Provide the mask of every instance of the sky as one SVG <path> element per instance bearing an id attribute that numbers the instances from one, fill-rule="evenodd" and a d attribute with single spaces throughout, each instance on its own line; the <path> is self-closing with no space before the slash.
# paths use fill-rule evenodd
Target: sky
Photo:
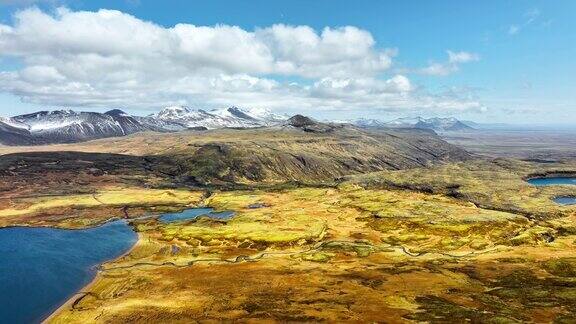
<path id="1" fill-rule="evenodd" d="M 448 1 L 308 0 L 274 1 L 253 0 L 167 1 L 139 0 L 100 1 L 74 0 L 0 0 L 0 115 L 9 116 L 41 110 L 69 108 L 78 110 L 101 111 L 117 108 L 144 116 L 174 104 L 206 109 L 233 106 L 267 108 L 279 113 L 301 113 L 323 119 L 373 118 L 387 120 L 405 116 L 450 117 L 491 123 L 542 124 L 575 124 L 576 117 L 576 0 L 527 1 L 523 0 Z"/>

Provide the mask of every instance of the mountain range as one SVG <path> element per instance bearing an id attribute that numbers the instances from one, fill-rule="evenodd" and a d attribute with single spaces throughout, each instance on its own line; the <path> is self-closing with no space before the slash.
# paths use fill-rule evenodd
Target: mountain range
<path id="1" fill-rule="evenodd" d="M 130 115 L 117 108 L 104 113 L 92 112 L 78 112 L 70 110 L 41 111 L 29 114 L 0 118 L 0 143 L 6 145 L 29 145 L 59 143 L 70 143 L 102 138 L 123 136 L 144 131 L 171 132 L 192 129 L 202 130 L 218 128 L 250 128 L 268 126 L 284 122 L 289 117 L 275 114 L 265 109 L 244 109 L 233 107 L 208 111 L 202 110 L 195 110 L 185 107 L 168 107 L 157 113 L 144 117 Z"/>
<path id="2" fill-rule="evenodd" d="M 153 124 L 158 127 L 177 130 L 195 128 L 209 129 L 222 128 L 248 128 L 255 127 L 270 126 L 284 122 L 289 116 L 275 114 L 266 109 L 253 108 L 249 109 L 243 109 L 235 107 L 206 111 L 201 109 L 195 110 L 182 106 L 165 107 L 162 111 L 144 118 L 143 119 L 145 123 Z"/>
<path id="3" fill-rule="evenodd" d="M 156 113 L 146 116 L 136 116 L 128 114 L 121 110 L 115 109 L 103 113 L 93 112 L 79 112 L 71 110 L 65 110 L 43 111 L 11 117 L 0 117 L 0 144 L 7 145 L 32 145 L 80 142 L 94 139 L 124 136 L 144 131 L 171 132 L 186 130 L 203 130 L 223 128 L 255 128 L 290 124 L 289 116 L 276 114 L 266 109 L 256 108 L 243 108 L 233 107 L 211 110 L 193 109 L 183 106 L 169 106 Z M 362 128 L 409 128 L 430 129 L 441 132 L 471 130 L 470 126 L 454 118 L 402 118 L 387 122 L 371 119 L 360 119 L 346 123 Z M 317 131 L 314 125 L 311 130 Z"/>
<path id="4" fill-rule="evenodd" d="M 473 130 L 474 128 L 463 122 L 455 118 L 438 118 L 440 117 L 428 118 L 417 117 L 413 118 L 399 118 L 388 122 L 384 122 L 376 119 L 360 119 L 350 122 L 358 127 L 369 128 L 410 128 L 429 129 L 440 132 L 451 132 L 458 131 Z"/>

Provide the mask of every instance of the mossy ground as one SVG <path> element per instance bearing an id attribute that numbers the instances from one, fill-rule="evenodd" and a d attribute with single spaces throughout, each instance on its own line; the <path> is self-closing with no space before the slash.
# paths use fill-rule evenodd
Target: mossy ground
<path id="1" fill-rule="evenodd" d="M 555 196 L 574 195 L 574 188 L 570 186 L 559 186 L 537 187 L 530 184 L 525 180 L 534 176 L 550 174 L 575 174 L 576 166 L 575 162 L 557 163 L 534 163 L 508 159 L 496 159 L 494 160 L 477 160 L 458 163 L 454 163 L 428 168 L 420 168 L 396 171 L 385 171 L 350 177 L 351 182 L 367 188 L 378 188 L 415 191 L 440 194 L 454 197 L 460 200 L 471 202 L 479 207 L 512 212 L 540 219 L 565 217 L 573 213 L 573 208 L 560 206 L 552 200 Z"/>
<path id="2" fill-rule="evenodd" d="M 195 321 L 298 322 L 320 321 L 337 322 L 555 322 L 572 323 L 576 322 L 574 260 L 576 253 L 576 207 L 561 207 L 551 201 L 554 196 L 575 194 L 572 186 L 537 188 L 524 182 L 531 175 L 576 172 L 576 163 L 532 163 L 506 159 L 469 161 L 470 155 L 429 134 L 394 131 L 370 134 L 356 130 L 314 134 L 291 130 L 228 130 L 207 132 L 149 133 L 77 144 L 19 148 L 0 148 L 0 153 L 35 151 L 45 152 L 4 156 L 0 173 L 0 226 L 23 225 L 75 228 L 97 225 L 114 217 L 128 218 L 140 237 L 135 247 L 125 256 L 104 264 L 94 283 L 75 296 L 49 320 L 59 323 L 191 322 Z M 205 218 L 168 224 L 160 223 L 153 215 L 200 205 L 237 212 L 235 217 L 227 221 Z M 215 188 L 251 188 L 245 191 L 208 193 L 164 188 L 205 185 Z M 464 162 L 417 168 L 430 164 L 450 161 Z M 365 172 L 413 168 L 399 171 Z"/>
<path id="3" fill-rule="evenodd" d="M 25 184 L 17 191 L 4 191 L 0 205 L 0 225 L 57 226 L 67 228 L 93 226 L 115 217 L 129 218 L 140 239 L 129 254 L 105 264 L 93 284 L 74 297 L 49 320 L 56 323 L 115 322 L 186 322 L 196 320 L 376 322 L 550 322 L 569 323 L 575 321 L 576 269 L 576 207 L 557 206 L 550 198 L 560 194 L 574 194 L 574 187 L 536 188 L 526 183 L 525 178 L 538 173 L 570 172 L 576 169 L 572 164 L 547 164 L 542 166 L 525 162 L 499 159 L 492 161 L 478 161 L 412 170 L 380 172 L 353 177 L 333 187 L 317 187 L 204 192 L 179 189 L 159 189 L 160 184 L 147 178 L 123 184 L 118 175 L 95 176 L 87 174 L 75 180 L 91 184 L 80 191 L 76 181 L 62 189 L 55 173 L 45 183 L 51 196 L 31 196 Z M 230 220 L 219 220 L 203 217 L 171 223 L 161 223 L 154 215 L 196 206 L 206 206 L 236 212 Z"/>
<path id="4" fill-rule="evenodd" d="M 191 192 L 187 190 L 163 189 L 149 189 L 133 187 L 112 187 L 108 188 L 102 188 L 90 194 L 79 194 L 56 196 L 28 198 L 14 198 L 4 202 L 4 208 L 0 209 L 0 226 L 22 225 L 45 226 L 54 226 L 68 228 L 75 228 L 95 225 L 114 217 L 132 217 L 148 213 L 158 212 L 162 210 L 182 209 L 188 206 L 197 204 L 202 198 L 202 192 Z"/>
<path id="5" fill-rule="evenodd" d="M 503 323 L 556 320 L 567 322 L 574 319 L 576 279 L 573 256 L 576 251 L 575 233 L 557 231 L 558 224 L 566 224 L 572 215 L 542 223 L 517 214 L 480 208 L 463 200 L 443 195 L 398 190 L 366 189 L 355 183 L 346 183 L 337 188 L 305 188 L 275 191 L 214 192 L 202 203 L 220 210 L 233 210 L 237 215 L 228 221 L 203 218 L 166 224 L 152 218 L 133 221 L 141 239 L 130 254 L 106 265 L 86 295 L 81 295 L 51 318 L 51 322 L 103 322 L 217 320 L 313 321 L 458 322 L 466 321 Z M 543 231 L 553 236 L 554 240 L 541 239 Z"/>

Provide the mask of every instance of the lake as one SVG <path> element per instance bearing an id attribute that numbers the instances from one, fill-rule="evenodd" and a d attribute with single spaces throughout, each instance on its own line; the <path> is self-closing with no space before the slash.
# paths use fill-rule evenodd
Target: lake
<path id="1" fill-rule="evenodd" d="M 527 182 L 533 185 L 538 186 L 564 185 L 576 185 L 576 177 L 549 177 L 547 178 L 536 178 L 528 179 Z"/>
<path id="2" fill-rule="evenodd" d="M 137 240 L 137 235 L 125 221 L 121 220 L 108 223 L 98 227 L 79 230 L 71 230 L 48 228 L 20 227 L 0 228 L 0 323 L 22 323 L 39 322 L 49 315 L 94 278 L 99 265 L 109 260 L 115 259 L 129 250 Z M 194 208 L 178 213 L 168 213 L 160 215 L 159 220 L 164 223 L 188 220 L 203 216 L 219 219 L 230 219 L 234 212 L 214 212 L 212 208 Z"/>
<path id="3" fill-rule="evenodd" d="M 115 221 L 98 227 L 81 230 L 70 230 L 47 228 L 10 227 L 0 229 L 0 318 L 3 323 L 28 323 L 41 321 L 92 280 L 99 265 L 108 260 L 116 258 L 129 250 L 137 240 L 137 234 L 123 221 Z"/>

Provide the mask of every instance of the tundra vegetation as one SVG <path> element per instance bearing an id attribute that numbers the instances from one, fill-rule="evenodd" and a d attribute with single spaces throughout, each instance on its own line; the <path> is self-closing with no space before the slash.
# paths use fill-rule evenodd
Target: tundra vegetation
<path id="1" fill-rule="evenodd" d="M 576 194 L 576 188 L 568 186 L 534 187 L 524 181 L 531 177 L 558 174 L 576 174 L 576 164 L 569 162 L 539 163 L 508 159 L 475 158 L 448 146 L 441 158 L 416 160 L 404 165 L 384 165 L 381 148 L 359 154 L 374 135 L 346 133 L 346 142 L 329 138 L 337 135 L 293 133 L 289 136 L 244 136 L 240 130 L 236 145 L 227 130 L 198 139 L 191 135 L 142 135 L 125 137 L 102 158 L 106 140 L 82 144 L 84 153 L 57 156 L 34 153 L 5 155 L 3 179 L 15 184 L 12 190 L 1 190 L 0 219 L 3 225 L 55 226 L 69 228 L 92 226 L 114 218 L 126 218 L 139 236 L 139 240 L 129 253 L 102 266 L 95 280 L 49 318 L 48 322 L 179 322 L 208 320 L 436 322 L 549 322 L 568 323 L 576 321 L 576 207 L 556 205 L 551 198 Z M 229 219 L 198 218 L 167 223 L 159 220 L 161 213 L 195 207 L 207 207 L 236 213 Z M 150 136 L 173 137 L 171 153 L 151 151 L 119 155 L 118 148 L 149 140 Z M 36 178 L 38 161 L 48 163 L 42 179 Z M 43 187 L 43 195 L 34 195 L 29 186 Z M 302 175 L 309 171 L 313 174 L 306 182 Z"/>

